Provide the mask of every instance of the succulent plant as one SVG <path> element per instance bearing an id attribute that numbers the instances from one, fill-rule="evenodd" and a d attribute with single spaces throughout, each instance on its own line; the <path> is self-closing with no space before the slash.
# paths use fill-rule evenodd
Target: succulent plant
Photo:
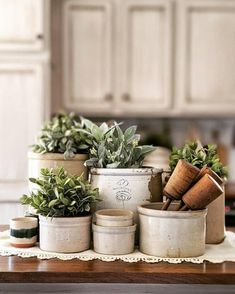
<path id="1" fill-rule="evenodd" d="M 203 166 L 207 166 L 213 170 L 215 172 L 221 177 L 226 177 L 227 175 L 227 168 L 221 163 L 216 150 L 216 145 L 207 145 L 203 147 L 199 147 L 197 142 L 193 142 L 186 144 L 181 148 L 177 148 L 173 147 L 170 157 L 170 167 L 171 171 L 173 171 L 178 162 L 178 160 L 183 159 L 195 166 L 199 168 L 202 168 Z"/>
<path id="2" fill-rule="evenodd" d="M 76 116 L 72 113 L 68 114 L 62 113 L 53 117 L 49 122 L 45 123 L 41 130 L 39 137 L 37 138 L 37 142 L 32 146 L 34 152 L 43 154 L 48 152 L 53 153 L 59 153 L 64 154 L 64 158 L 69 158 L 73 157 L 78 153 L 87 153 L 89 148 L 92 143 L 86 134 L 80 131 L 81 129 L 81 124 Z"/>
<path id="3" fill-rule="evenodd" d="M 132 126 L 128 128 L 123 132 L 119 124 L 114 122 L 114 125 L 110 127 L 105 123 L 101 124 L 99 127 L 88 120 L 83 119 L 82 122 L 85 126 L 85 131 L 90 137 L 93 141 L 93 145 L 90 150 L 90 158 L 86 161 L 86 165 L 90 167 L 105 168 L 126 168 L 141 167 L 145 156 L 149 153 L 156 149 L 156 147 L 145 145 L 142 146 L 138 145 L 140 139 L 140 135 L 136 133 L 137 126 Z"/>
<path id="4" fill-rule="evenodd" d="M 83 180 L 82 176 L 80 177 L 69 175 L 61 166 L 60 168 L 52 169 L 43 168 L 41 169 L 39 178 L 30 178 L 29 180 L 38 187 L 28 195 L 23 195 L 21 198 L 21 203 L 25 205 L 29 205 L 36 209 L 36 212 L 44 216 L 55 217 L 68 217 L 85 215 L 89 213 L 91 208 L 91 204 L 98 201 L 98 189 L 93 189 L 89 183 Z"/>

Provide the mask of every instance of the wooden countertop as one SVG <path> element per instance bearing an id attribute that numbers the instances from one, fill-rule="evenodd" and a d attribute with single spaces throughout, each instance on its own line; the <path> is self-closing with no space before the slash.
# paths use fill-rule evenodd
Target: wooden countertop
<path id="1" fill-rule="evenodd" d="M 0 257 L 0 282 L 3 283 L 121 283 L 178 284 L 235 284 L 235 262 L 227 262 L 216 264 L 205 262 L 201 264 L 184 263 L 180 264 L 171 264 L 162 262 L 160 263 L 150 264 L 142 262 L 132 263 L 128 263 L 120 261 L 108 262 L 103 262 L 98 260 L 90 261 L 81 261 L 77 260 L 63 261 L 58 259 L 42 260 L 35 258 L 21 258 L 14 255 L 9 257 Z M 6 229 L 2 226 L 0 226 L 0 230 Z M 232 230 L 235 231 L 234 227 Z"/>

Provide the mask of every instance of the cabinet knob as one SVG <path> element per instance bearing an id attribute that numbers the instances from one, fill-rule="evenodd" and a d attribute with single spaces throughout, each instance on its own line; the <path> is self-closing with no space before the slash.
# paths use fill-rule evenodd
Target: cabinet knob
<path id="1" fill-rule="evenodd" d="M 128 93 L 124 93 L 122 96 L 122 100 L 128 102 L 132 99 L 131 98 L 129 94 Z"/>
<path id="2" fill-rule="evenodd" d="M 35 37 L 40 40 L 43 39 L 43 35 L 41 34 L 39 34 Z"/>
<path id="3" fill-rule="evenodd" d="M 113 99 L 113 97 L 111 93 L 107 93 L 104 97 L 105 101 L 112 101 Z"/>

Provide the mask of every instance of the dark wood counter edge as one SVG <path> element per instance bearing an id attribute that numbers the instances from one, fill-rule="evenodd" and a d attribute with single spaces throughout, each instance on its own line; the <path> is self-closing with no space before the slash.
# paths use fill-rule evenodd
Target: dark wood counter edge
<path id="1" fill-rule="evenodd" d="M 0 283 L 125 283 L 148 284 L 208 284 L 231 285 L 235 285 L 235 274 L 228 274 L 222 275 L 218 273 L 210 274 L 169 273 L 126 273 L 120 273 L 112 272 L 114 273 L 105 272 L 99 273 L 95 272 L 67 273 L 57 273 L 37 272 L 32 273 L 0 273 Z"/>
<path id="2" fill-rule="evenodd" d="M 158 263 L 150 264 L 142 262 L 132 263 L 126 263 L 121 261 L 107 262 L 103 262 L 98 260 L 88 261 L 81 261 L 77 260 L 63 261 L 57 259 L 43 260 L 32 258 L 21 258 L 14 255 L 9 257 L 0 257 L 0 283 L 130 283 L 153 284 L 226 284 L 235 285 L 235 262 L 227 262 L 216 264 L 205 262 L 201 264 L 184 263 L 178 264 L 171 264 L 162 262 Z"/>

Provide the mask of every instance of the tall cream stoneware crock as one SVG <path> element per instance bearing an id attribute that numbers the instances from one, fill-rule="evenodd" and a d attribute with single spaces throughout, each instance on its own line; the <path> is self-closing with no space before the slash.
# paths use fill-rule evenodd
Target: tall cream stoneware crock
<path id="1" fill-rule="evenodd" d="M 84 251 L 90 248 L 91 224 L 91 215 L 78 217 L 56 217 L 52 218 L 39 215 L 39 219 L 40 237 L 39 246 L 41 250 L 52 252 L 71 253 Z"/>
<path id="2" fill-rule="evenodd" d="M 216 244 L 220 243 L 224 240 L 225 234 L 225 189 L 224 192 L 223 192 L 219 197 L 207 206 L 208 210 L 206 220 L 206 243 L 209 244 Z M 223 188 L 224 190 L 224 186 L 223 184 Z"/>
<path id="3" fill-rule="evenodd" d="M 162 201 L 162 169 L 150 168 L 118 168 L 114 169 L 104 168 L 92 168 L 90 172 L 91 174 L 91 184 L 93 188 L 99 188 L 99 194 L 102 201 L 96 204 L 96 209 L 127 209 L 133 211 L 135 222 L 138 220 L 137 211 L 137 206 L 145 203 Z"/>
<path id="4" fill-rule="evenodd" d="M 87 159 L 88 158 L 87 154 L 76 154 L 73 158 L 65 159 L 63 154 L 55 153 L 49 153 L 41 154 L 30 151 L 29 153 L 28 151 L 28 174 L 29 178 L 31 177 L 36 178 L 40 176 L 40 169 L 43 168 L 48 168 L 63 167 L 69 174 L 74 175 L 80 176 L 82 173 L 85 179 L 87 179 L 87 169 L 84 165 L 84 163 Z"/>

